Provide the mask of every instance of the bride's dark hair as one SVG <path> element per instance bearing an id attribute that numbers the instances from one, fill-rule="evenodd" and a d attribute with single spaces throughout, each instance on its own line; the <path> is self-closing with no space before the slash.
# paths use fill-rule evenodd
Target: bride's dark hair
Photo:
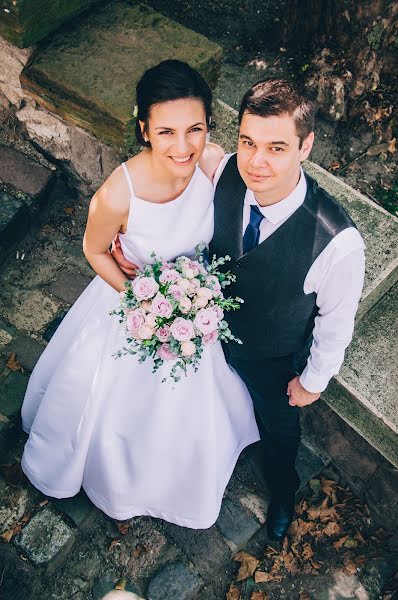
<path id="1" fill-rule="evenodd" d="M 200 74 L 186 63 L 178 60 L 166 60 L 145 71 L 136 88 L 136 99 L 138 110 L 136 119 L 135 132 L 136 138 L 139 144 L 146 147 L 150 147 L 150 143 L 145 141 L 142 134 L 139 121 L 144 121 L 146 130 L 151 106 L 164 102 L 188 98 L 195 98 L 202 101 L 205 109 L 207 126 L 209 127 L 212 114 L 212 93 L 208 84 Z"/>

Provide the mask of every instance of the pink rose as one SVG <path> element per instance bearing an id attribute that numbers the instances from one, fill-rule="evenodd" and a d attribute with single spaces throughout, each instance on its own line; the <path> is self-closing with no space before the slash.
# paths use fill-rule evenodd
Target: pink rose
<path id="1" fill-rule="evenodd" d="M 187 314 L 190 310 L 192 306 L 192 303 L 190 299 L 186 297 L 182 297 L 179 302 L 179 306 L 180 310 L 183 314 Z"/>
<path id="2" fill-rule="evenodd" d="M 204 308 L 208 304 L 208 300 L 206 297 L 200 296 L 201 297 L 197 297 L 197 298 L 194 302 L 194 306 L 197 308 Z"/>
<path id="3" fill-rule="evenodd" d="M 168 325 L 164 325 L 164 326 L 160 328 L 156 331 L 156 335 L 159 340 L 159 341 L 164 342 L 162 343 L 167 342 L 170 338 L 170 328 Z"/>
<path id="4" fill-rule="evenodd" d="M 191 340 L 195 335 L 195 333 L 192 321 L 180 317 L 176 318 L 170 328 L 170 332 L 173 337 L 177 340 L 182 342 Z"/>
<path id="5" fill-rule="evenodd" d="M 177 300 L 181 299 L 183 296 L 184 292 L 182 288 L 178 285 L 174 284 L 169 287 L 168 292 L 170 294 Z"/>
<path id="6" fill-rule="evenodd" d="M 173 309 L 172 305 L 168 299 L 162 294 L 158 293 L 153 300 L 152 303 L 151 311 L 154 315 L 166 318 L 168 318 L 172 315 Z"/>
<path id="7" fill-rule="evenodd" d="M 147 325 L 149 327 L 154 328 L 156 325 L 156 317 L 154 314 L 150 313 L 146 315 L 145 320 L 145 325 Z"/>
<path id="8" fill-rule="evenodd" d="M 197 314 L 194 320 L 194 324 L 197 330 L 204 335 L 206 335 L 218 329 L 218 321 L 217 316 L 215 312 L 212 308 L 202 308 Z"/>
<path id="9" fill-rule="evenodd" d="M 176 358 L 176 356 L 172 351 L 169 345 L 170 344 L 165 343 L 161 345 L 157 351 L 157 355 L 162 359 L 168 361 L 177 359 Z"/>
<path id="10" fill-rule="evenodd" d="M 190 286 L 189 291 L 192 292 L 196 293 L 197 291 L 200 287 L 200 283 L 199 279 L 195 278 L 193 278 L 190 282 Z"/>
<path id="11" fill-rule="evenodd" d="M 140 308 L 132 310 L 128 315 L 127 320 L 127 327 L 130 332 L 134 334 L 138 331 L 138 329 L 144 325 L 145 321 L 145 311 Z"/>
<path id="12" fill-rule="evenodd" d="M 200 272 L 200 263 L 197 261 L 190 261 L 189 266 L 190 269 L 194 272 L 195 276 L 196 277 Z"/>
<path id="13" fill-rule="evenodd" d="M 218 321 L 221 321 L 224 317 L 224 312 L 220 306 L 215 304 L 215 305 L 212 306 L 212 310 L 216 313 Z"/>
<path id="14" fill-rule="evenodd" d="M 181 344 L 181 353 L 185 356 L 189 356 L 193 355 L 196 351 L 196 347 L 194 343 L 191 341 L 183 341 Z"/>
<path id="15" fill-rule="evenodd" d="M 196 292 L 199 297 L 203 297 L 209 300 L 213 297 L 213 293 L 210 288 L 204 287 L 200 287 Z"/>
<path id="16" fill-rule="evenodd" d="M 153 277 L 138 277 L 133 281 L 132 286 L 135 295 L 138 300 L 147 300 L 153 297 L 158 292 L 159 286 Z"/>
<path id="17" fill-rule="evenodd" d="M 159 281 L 163 283 L 176 282 L 181 278 L 181 275 L 174 269 L 167 269 L 160 275 L 159 280 Z"/>
<path id="18" fill-rule="evenodd" d="M 204 344 L 208 345 L 216 343 L 216 342 L 218 338 L 218 330 L 216 330 L 203 336 L 203 340 Z"/>
<path id="19" fill-rule="evenodd" d="M 145 324 L 139 328 L 137 333 L 139 337 L 143 340 L 147 339 L 151 339 L 154 333 L 154 329 Z"/>
<path id="20" fill-rule="evenodd" d="M 185 279 L 180 279 L 177 283 L 178 286 L 182 288 L 182 289 L 186 291 L 190 289 L 191 285 L 189 280 Z"/>

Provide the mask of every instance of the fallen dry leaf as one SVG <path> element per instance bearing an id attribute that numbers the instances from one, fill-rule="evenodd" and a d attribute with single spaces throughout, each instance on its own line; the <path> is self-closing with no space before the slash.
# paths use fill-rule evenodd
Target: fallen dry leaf
<path id="1" fill-rule="evenodd" d="M 349 549 L 358 547 L 358 540 L 348 536 L 347 540 L 344 543 L 344 547 Z"/>
<path id="2" fill-rule="evenodd" d="M 299 600 L 311 600 L 311 598 L 308 592 L 306 591 L 301 591 Z"/>
<path id="3" fill-rule="evenodd" d="M 393 154 L 394 153 L 396 152 L 396 138 L 394 138 L 390 140 L 388 148 L 388 151 Z"/>
<path id="4" fill-rule="evenodd" d="M 329 167 L 329 170 L 332 171 L 336 171 L 340 169 L 341 167 L 341 163 L 339 161 L 335 160 L 336 161 L 333 161 Z"/>
<path id="5" fill-rule="evenodd" d="M 331 496 L 334 491 L 335 485 L 336 487 L 336 482 L 333 480 L 322 479 L 321 484 L 321 488 L 324 493 L 328 496 Z"/>
<path id="6" fill-rule="evenodd" d="M 257 583 L 262 583 L 270 581 L 274 581 L 279 582 L 283 580 L 283 577 L 280 575 L 275 575 L 271 573 L 260 571 L 256 571 L 254 576 L 256 584 Z"/>
<path id="7" fill-rule="evenodd" d="M 361 543 L 366 544 L 366 540 L 365 540 L 360 532 L 357 532 L 353 537 Z"/>
<path id="8" fill-rule="evenodd" d="M 115 522 L 117 528 L 122 535 L 126 535 L 128 532 L 131 526 L 131 524 L 129 523 L 121 523 Z"/>
<path id="9" fill-rule="evenodd" d="M 47 505 L 49 503 L 48 499 L 46 499 L 42 501 L 38 504 L 39 507 L 43 507 Z"/>
<path id="10" fill-rule="evenodd" d="M 335 522 L 329 522 L 326 526 L 323 531 L 324 534 L 330 537 L 337 534 L 341 533 L 341 528 L 339 524 Z"/>
<path id="11" fill-rule="evenodd" d="M 374 157 L 374 156 L 378 156 L 384 152 L 387 152 L 389 149 L 389 143 L 383 143 L 375 145 L 367 149 L 366 154 L 366 155 Z"/>
<path id="12" fill-rule="evenodd" d="M 132 553 L 131 558 L 136 559 L 140 557 L 146 550 L 146 547 L 142 544 L 137 544 Z"/>
<path id="13" fill-rule="evenodd" d="M 234 556 L 233 560 L 241 563 L 238 574 L 236 580 L 238 582 L 246 579 L 251 576 L 252 576 L 259 564 L 259 560 L 253 556 L 245 552 L 241 551 Z"/>
<path id="14" fill-rule="evenodd" d="M 344 568 L 347 573 L 352 575 L 353 574 L 357 573 L 357 566 L 355 562 L 351 559 L 349 558 L 345 558 L 343 561 Z"/>
<path id="15" fill-rule="evenodd" d="M 305 560 L 309 560 L 315 555 L 311 546 L 308 542 L 306 542 L 303 544 L 302 553 L 302 558 Z"/>
<path id="16" fill-rule="evenodd" d="M 250 600 L 269 600 L 269 595 L 262 591 L 254 591 L 251 596 Z"/>
<path id="17" fill-rule="evenodd" d="M 110 544 L 108 548 L 109 551 L 113 549 L 115 547 L 119 545 L 120 545 L 121 538 L 115 538 Z"/>
<path id="18" fill-rule="evenodd" d="M 74 215 L 75 211 L 75 208 L 73 207 L 68 207 L 64 208 L 64 213 L 70 216 Z"/>
<path id="19" fill-rule="evenodd" d="M 241 597 L 240 590 L 232 584 L 231 584 L 226 596 L 226 600 L 240 600 Z"/>
<path id="20" fill-rule="evenodd" d="M 5 543 L 9 543 L 12 539 L 14 535 L 13 530 L 14 529 L 10 529 L 0 535 L 0 537 Z"/>
<path id="21" fill-rule="evenodd" d="M 308 533 L 314 529 L 315 524 L 312 522 L 307 522 L 299 518 L 292 522 L 289 528 L 288 533 L 295 542 L 299 541 Z"/>
<path id="22" fill-rule="evenodd" d="M 123 578 L 122 578 L 118 580 L 115 585 L 115 590 L 125 590 L 126 588 L 127 583 L 127 579 Z"/>
<path id="23" fill-rule="evenodd" d="M 337 550 L 344 546 L 345 541 L 348 539 L 348 535 L 346 535 L 339 539 L 334 542 L 333 543 L 333 547 Z"/>
<path id="24" fill-rule="evenodd" d="M 23 373 L 24 373 L 24 370 L 22 366 L 19 362 L 16 357 L 16 353 L 14 352 L 9 356 L 6 364 L 7 368 L 11 370 L 16 372 L 19 371 Z"/>

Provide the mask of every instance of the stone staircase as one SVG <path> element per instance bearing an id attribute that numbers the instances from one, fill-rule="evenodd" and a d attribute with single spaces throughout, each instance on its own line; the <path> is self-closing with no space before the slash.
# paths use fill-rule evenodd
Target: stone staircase
<path id="1" fill-rule="evenodd" d="M 97 9 L 46 41 L 38 50 L 19 50 L 0 38 L 0 57 L 5 57 L 5 67 L 0 64 L 0 96 L 6 109 L 13 110 L 27 137 L 46 157 L 29 152 L 25 146 L 15 151 L 12 139 L 0 139 L 0 248 L 4 262 L 4 285 L 8 292 L 1 291 L 0 346 L 4 358 L 14 351 L 23 367 L 30 372 L 58 323 L 92 276 L 81 251 L 81 235 L 86 213 L 86 198 L 73 208 L 73 218 L 66 231 L 51 224 L 35 238 L 28 238 L 32 251 L 25 264 L 13 264 L 9 257 L 13 242 L 21 242 L 48 202 L 54 182 L 53 165 L 67 171 L 84 192 L 94 191 L 126 152 L 135 150 L 129 127 L 134 84 L 146 67 L 170 56 L 188 60 L 215 84 L 220 64 L 221 48 L 137 2 L 122 0 L 109 4 L 84 0 L 72 0 L 69 6 L 74 15 L 95 2 Z M 367 244 L 367 275 L 354 338 L 340 374 L 331 383 L 321 401 L 308 409 L 303 417 L 304 439 L 298 465 L 304 485 L 332 461 L 354 490 L 366 500 L 381 524 L 387 528 L 398 514 L 394 499 L 398 490 L 398 413 L 394 395 L 397 387 L 395 341 L 398 331 L 398 220 L 316 164 L 307 161 L 304 169 L 343 204 L 356 222 Z M 198 599 L 219 600 L 231 570 L 230 555 L 260 537 L 263 541 L 267 506 L 266 493 L 258 478 L 253 478 L 254 461 L 248 453 L 239 464 L 226 496 L 217 525 L 206 532 L 192 532 L 166 523 L 163 527 L 152 521 L 139 520 L 110 553 L 104 550 L 120 534 L 82 495 L 66 501 L 54 502 L 36 514 L 15 541 L 15 548 L 32 563 L 22 570 L 16 554 L 8 559 L 21 580 L 36 582 L 34 573 L 42 572 L 43 580 L 53 591 L 52 573 L 65 561 L 72 565 L 73 581 L 63 565 L 56 598 L 98 599 L 113 587 L 122 566 L 128 580 L 138 580 L 144 570 L 150 598 L 164 600 L 164 589 L 170 589 L 178 600 Z M 5 369 L 1 374 L 0 407 L 0 448 L 9 448 L 17 432 L 20 405 L 27 382 L 28 374 Z M 213 138 L 228 151 L 234 151 L 237 138 L 237 113 L 222 101 L 216 101 Z M 17 9 L 20 34 L 7 37 L 19 45 L 40 41 L 29 36 L 21 2 L 5 2 L 10 12 Z M 30 488 L 11 502 L 23 515 L 39 499 Z M 96 582 L 89 596 L 83 592 L 85 578 Z M 67 552 L 71 543 L 79 546 L 79 557 L 71 558 Z M 21 583 L 21 594 L 11 592 L 6 600 L 28 597 Z M 59 539 L 50 536 L 51 526 L 63 533 Z M 137 549 L 136 563 L 131 563 L 131 548 Z M 145 589 L 132 586 L 131 590 L 143 594 Z M 49 0 L 39 0 L 43 11 Z M 0 33 L 8 35 L 6 27 L 0 25 Z M 144 544 L 150 551 L 138 554 Z M 42 24 L 36 31 L 49 32 Z M 60 212 L 66 208 L 57 198 Z M 19 456 L 16 448 L 9 456 Z"/>

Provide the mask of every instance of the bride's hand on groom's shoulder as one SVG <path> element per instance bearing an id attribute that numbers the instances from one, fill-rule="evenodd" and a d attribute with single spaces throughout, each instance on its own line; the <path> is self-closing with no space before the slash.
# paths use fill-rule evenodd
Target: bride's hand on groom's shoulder
<path id="1" fill-rule="evenodd" d="M 308 405 L 319 399 L 321 393 L 316 393 L 310 392 L 305 389 L 300 382 L 299 376 L 295 376 L 288 384 L 287 390 L 287 394 L 289 397 L 289 405 L 294 406 L 303 407 Z"/>
<path id="2" fill-rule="evenodd" d="M 133 279 L 136 275 L 136 271 L 138 270 L 138 266 L 131 262 L 126 259 L 123 253 L 121 246 L 120 241 L 118 236 L 116 236 L 112 243 L 111 254 L 121 270 L 127 275 L 129 279 Z"/>

